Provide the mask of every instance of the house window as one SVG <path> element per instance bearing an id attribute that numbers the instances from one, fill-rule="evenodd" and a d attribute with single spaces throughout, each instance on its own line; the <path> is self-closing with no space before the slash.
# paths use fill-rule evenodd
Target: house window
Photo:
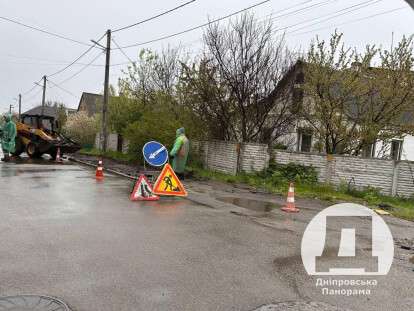
<path id="1" fill-rule="evenodd" d="M 403 141 L 401 140 L 392 140 L 391 145 L 391 157 L 392 159 L 397 161 L 401 160 L 401 156 L 402 150 Z"/>
<path id="2" fill-rule="evenodd" d="M 303 130 L 299 130 L 298 133 L 298 141 L 297 150 L 300 152 L 309 152 L 311 151 L 312 143 L 312 133 L 309 131 Z"/>

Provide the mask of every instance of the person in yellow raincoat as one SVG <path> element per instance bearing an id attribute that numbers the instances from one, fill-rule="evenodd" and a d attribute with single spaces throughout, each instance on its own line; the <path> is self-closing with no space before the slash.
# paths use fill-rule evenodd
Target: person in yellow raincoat
<path id="1" fill-rule="evenodd" d="M 176 130 L 176 139 L 173 148 L 170 152 L 170 156 L 172 157 L 172 167 L 175 173 L 181 178 L 183 178 L 186 164 L 188 157 L 190 147 L 190 143 L 188 138 L 186 137 L 184 127 Z"/>
<path id="2" fill-rule="evenodd" d="M 12 119 L 12 115 L 8 113 L 5 117 L 6 122 L 3 127 L 1 133 L 1 141 L 4 157 L 0 160 L 6 162 L 10 160 L 10 153 L 14 153 L 15 151 L 15 141 L 17 133 L 16 126 Z"/>

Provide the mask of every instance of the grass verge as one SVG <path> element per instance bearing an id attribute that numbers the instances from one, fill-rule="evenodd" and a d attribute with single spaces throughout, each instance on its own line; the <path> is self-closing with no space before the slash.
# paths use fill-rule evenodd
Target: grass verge
<path id="1" fill-rule="evenodd" d="M 108 151 L 104 152 L 100 150 L 96 149 L 83 149 L 79 151 L 79 154 L 83 155 L 101 157 L 115 160 L 120 162 L 132 164 L 136 164 L 138 163 L 138 159 L 129 154 L 125 154 L 120 152 L 114 151 Z"/>

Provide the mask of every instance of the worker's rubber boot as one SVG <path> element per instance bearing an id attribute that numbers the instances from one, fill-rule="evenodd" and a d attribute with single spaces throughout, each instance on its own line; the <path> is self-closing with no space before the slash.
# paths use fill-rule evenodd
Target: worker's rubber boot
<path id="1" fill-rule="evenodd" d="M 4 157 L 0 160 L 4 162 L 9 162 L 10 161 L 10 157 L 9 154 L 4 154 Z"/>

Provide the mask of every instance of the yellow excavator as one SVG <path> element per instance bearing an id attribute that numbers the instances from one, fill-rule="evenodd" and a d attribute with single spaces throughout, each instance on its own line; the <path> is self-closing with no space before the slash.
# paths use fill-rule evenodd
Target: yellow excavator
<path id="1" fill-rule="evenodd" d="M 81 149 L 81 146 L 69 138 L 63 135 L 58 132 L 59 126 L 58 122 L 54 117 L 35 115 L 28 115 L 26 114 L 21 116 L 20 121 L 16 122 L 17 133 L 16 140 L 16 147 L 13 156 L 20 156 L 23 152 L 27 153 L 29 157 L 34 158 L 40 157 L 44 154 L 49 154 L 55 160 L 60 149 L 60 157 L 65 153 L 73 153 Z"/>

